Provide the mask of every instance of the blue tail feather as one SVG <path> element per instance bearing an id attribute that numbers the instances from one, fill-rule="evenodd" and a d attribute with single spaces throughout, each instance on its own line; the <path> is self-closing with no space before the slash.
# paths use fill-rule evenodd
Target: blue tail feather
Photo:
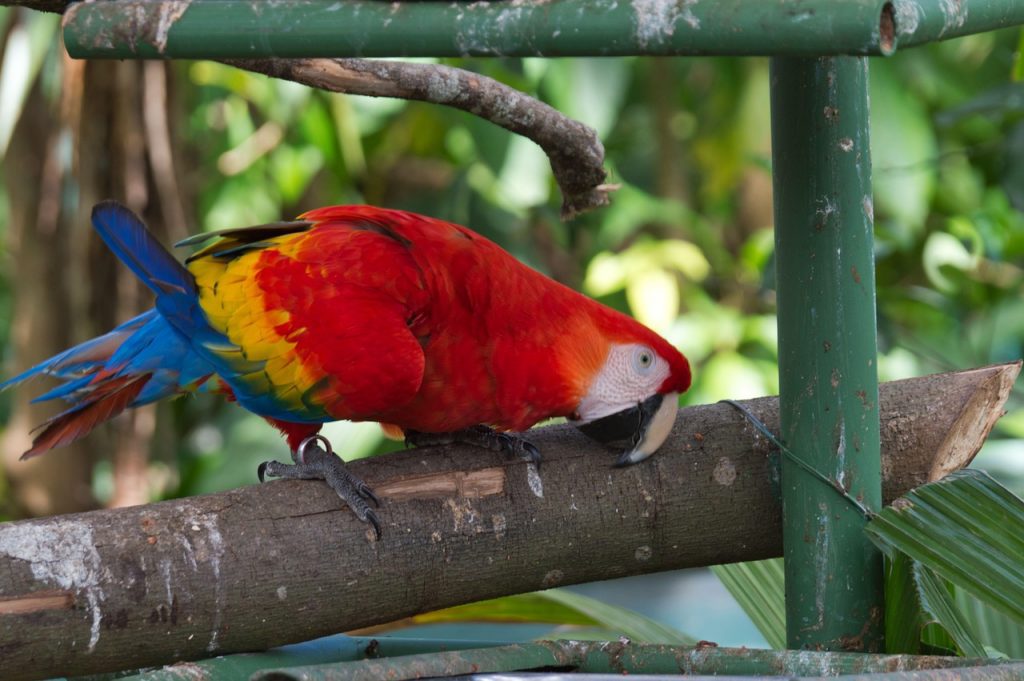
<path id="1" fill-rule="evenodd" d="M 18 384 L 37 375 L 50 375 L 65 380 L 78 378 L 91 371 L 95 363 L 95 357 L 110 357 L 110 352 L 107 348 L 120 346 L 124 339 L 158 315 L 157 310 L 150 310 L 120 325 L 106 334 L 89 340 L 62 352 L 14 377 L 0 383 L 0 391 Z"/>
<path id="2" fill-rule="evenodd" d="M 154 308 L 108 333 L 67 350 L 0 384 L 2 390 L 34 377 L 44 375 L 59 379 L 64 382 L 35 398 L 31 402 L 42 402 L 59 399 L 74 403 L 87 398 L 90 391 L 104 380 L 149 374 L 152 385 L 147 384 L 142 393 L 150 398 L 140 404 L 190 390 L 214 373 L 213 367 L 193 351 L 191 344 Z"/>
<path id="3" fill-rule="evenodd" d="M 95 207 L 92 214 L 93 226 L 109 247 L 156 295 L 156 307 L 103 335 L 80 344 L 55 356 L 0 384 L 1 390 L 39 375 L 47 375 L 59 379 L 63 383 L 39 396 L 34 401 L 62 400 L 68 405 L 65 411 L 46 422 L 26 456 L 33 456 L 82 437 L 98 424 L 113 417 L 125 409 L 201 388 L 217 372 L 203 344 L 230 345 L 228 339 L 210 326 L 198 304 L 198 295 L 194 277 L 151 234 L 139 218 L 121 204 L 106 200 Z"/>
<path id="4" fill-rule="evenodd" d="M 37 403 L 44 402 L 56 399 L 64 399 L 70 401 L 74 401 L 74 393 L 87 388 L 89 383 L 94 379 L 93 373 L 89 373 L 76 379 L 71 379 L 65 383 L 32 399 L 31 403 Z"/>

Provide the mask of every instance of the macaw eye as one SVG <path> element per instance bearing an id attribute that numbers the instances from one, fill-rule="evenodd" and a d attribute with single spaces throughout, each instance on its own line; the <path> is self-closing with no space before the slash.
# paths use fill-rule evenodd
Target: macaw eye
<path id="1" fill-rule="evenodd" d="M 655 355 L 651 349 L 644 347 L 640 347 L 634 352 L 633 361 L 635 369 L 641 373 L 646 373 L 653 365 L 655 361 Z"/>

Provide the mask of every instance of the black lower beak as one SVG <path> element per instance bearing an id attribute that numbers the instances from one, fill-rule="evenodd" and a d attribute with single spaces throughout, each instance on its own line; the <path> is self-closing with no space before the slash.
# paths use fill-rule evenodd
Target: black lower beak
<path id="1" fill-rule="evenodd" d="M 665 395 L 655 394 L 635 406 L 577 426 L 579 430 L 589 437 L 603 444 L 611 446 L 624 446 L 630 448 L 636 447 L 642 440 L 650 422 L 661 406 Z"/>

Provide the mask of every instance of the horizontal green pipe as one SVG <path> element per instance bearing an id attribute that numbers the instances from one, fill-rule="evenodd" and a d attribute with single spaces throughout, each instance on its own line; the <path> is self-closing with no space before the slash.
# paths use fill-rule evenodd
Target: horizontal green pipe
<path id="1" fill-rule="evenodd" d="M 990 660 L 946 657 L 742 649 L 712 647 L 691 647 L 613 642 L 540 641 L 487 648 L 454 650 L 389 657 L 382 637 L 377 659 L 363 661 L 268 670 L 255 674 L 252 678 L 259 681 L 354 681 L 362 679 L 407 679 L 475 673 L 504 672 L 551 667 L 570 669 L 582 672 L 623 675 L 660 674 L 758 676 L 815 676 L 921 670 L 958 670 L 992 664 Z M 992 667 L 992 669 L 1021 669 L 1021 664 Z M 437 641 L 438 651 L 442 650 L 445 642 Z"/>
<path id="2" fill-rule="evenodd" d="M 515 2 L 403 2 L 316 0 L 282 0 L 272 4 L 251 0 L 194 0 L 190 3 L 150 0 L 120 0 L 113 2 L 75 3 L 66 10 L 64 37 L 68 51 L 75 58 L 193 58 L 465 56 L 472 55 L 531 56 L 710 55 L 890 55 L 898 45 L 910 45 L 1024 23 L 1024 3 L 1019 0 L 737 0 L 522 0 Z"/>
<path id="3" fill-rule="evenodd" d="M 958 0 L 894 0 L 892 4 L 893 10 L 895 44 L 902 48 L 1017 25 L 1024 23 L 1024 0 L 998 1 Z"/>
<path id="4" fill-rule="evenodd" d="M 506 56 L 762 54 L 882 54 L 892 50 L 883 40 L 880 27 L 886 0 L 609 0 L 520 0 L 516 2 L 402 2 L 311 0 L 282 0 L 273 4 L 251 0 L 194 0 L 190 3 L 144 0 L 121 0 L 114 2 L 77 3 L 67 8 L 64 32 L 67 51 L 77 58 L 158 58 L 357 57 L 500 55 Z M 1009 7 L 1015 0 L 971 0 L 972 8 L 978 2 Z"/>
<path id="5" fill-rule="evenodd" d="M 335 635 L 302 643 L 283 646 L 262 652 L 228 655 L 177 665 L 170 665 L 157 670 L 144 672 L 131 676 L 113 674 L 101 678 L 120 681 L 195 681 L 199 679 L 243 679 L 266 669 L 330 665 L 338 663 L 360 661 L 372 658 L 387 658 L 477 648 L 494 648 L 507 645 L 506 642 L 455 639 L 445 640 L 396 637 L 352 637 L 344 635 Z"/>

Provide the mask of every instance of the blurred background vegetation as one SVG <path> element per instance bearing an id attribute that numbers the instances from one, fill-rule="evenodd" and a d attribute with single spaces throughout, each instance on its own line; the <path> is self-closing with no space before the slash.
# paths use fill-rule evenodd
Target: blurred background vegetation
<path id="1" fill-rule="evenodd" d="M 478 59 L 452 61 L 535 95 L 596 129 L 606 145 L 611 181 L 622 184 L 610 207 L 565 224 L 558 219 L 560 197 L 540 148 L 469 115 L 434 105 L 328 94 L 207 62 L 74 62 L 59 45 L 59 17 L 0 7 L 0 327 L 6 376 L 110 327 L 152 302 L 91 233 L 87 214 L 95 202 L 112 196 L 130 205 L 167 243 L 197 232 L 273 221 L 320 205 L 362 202 L 417 211 L 470 226 L 552 277 L 633 315 L 670 339 L 692 360 L 696 373 L 688 404 L 776 393 L 777 377 L 767 60 L 754 58 Z M 1024 348 L 1024 32 L 1014 30 L 978 35 L 870 61 L 881 380 L 888 380 L 1021 358 Z M 31 390 L 0 395 L 3 464 L 0 474 L 0 519 L 142 502 L 253 484 L 259 461 L 287 457 L 285 445 L 266 423 L 205 395 L 139 411 L 77 444 L 27 464 L 15 461 L 47 409 L 27 404 Z M 717 609 L 738 612 L 706 571 L 582 588 L 584 592 L 645 610 L 701 638 L 734 644 L 759 644 L 753 628 L 707 615 Z M 1024 487 L 1024 403 L 1018 390 L 978 462 L 1020 492 Z M 373 424 L 334 424 L 326 432 L 349 457 L 367 456 L 393 447 Z M 701 600 L 700 613 L 685 604 L 696 593 Z"/>

